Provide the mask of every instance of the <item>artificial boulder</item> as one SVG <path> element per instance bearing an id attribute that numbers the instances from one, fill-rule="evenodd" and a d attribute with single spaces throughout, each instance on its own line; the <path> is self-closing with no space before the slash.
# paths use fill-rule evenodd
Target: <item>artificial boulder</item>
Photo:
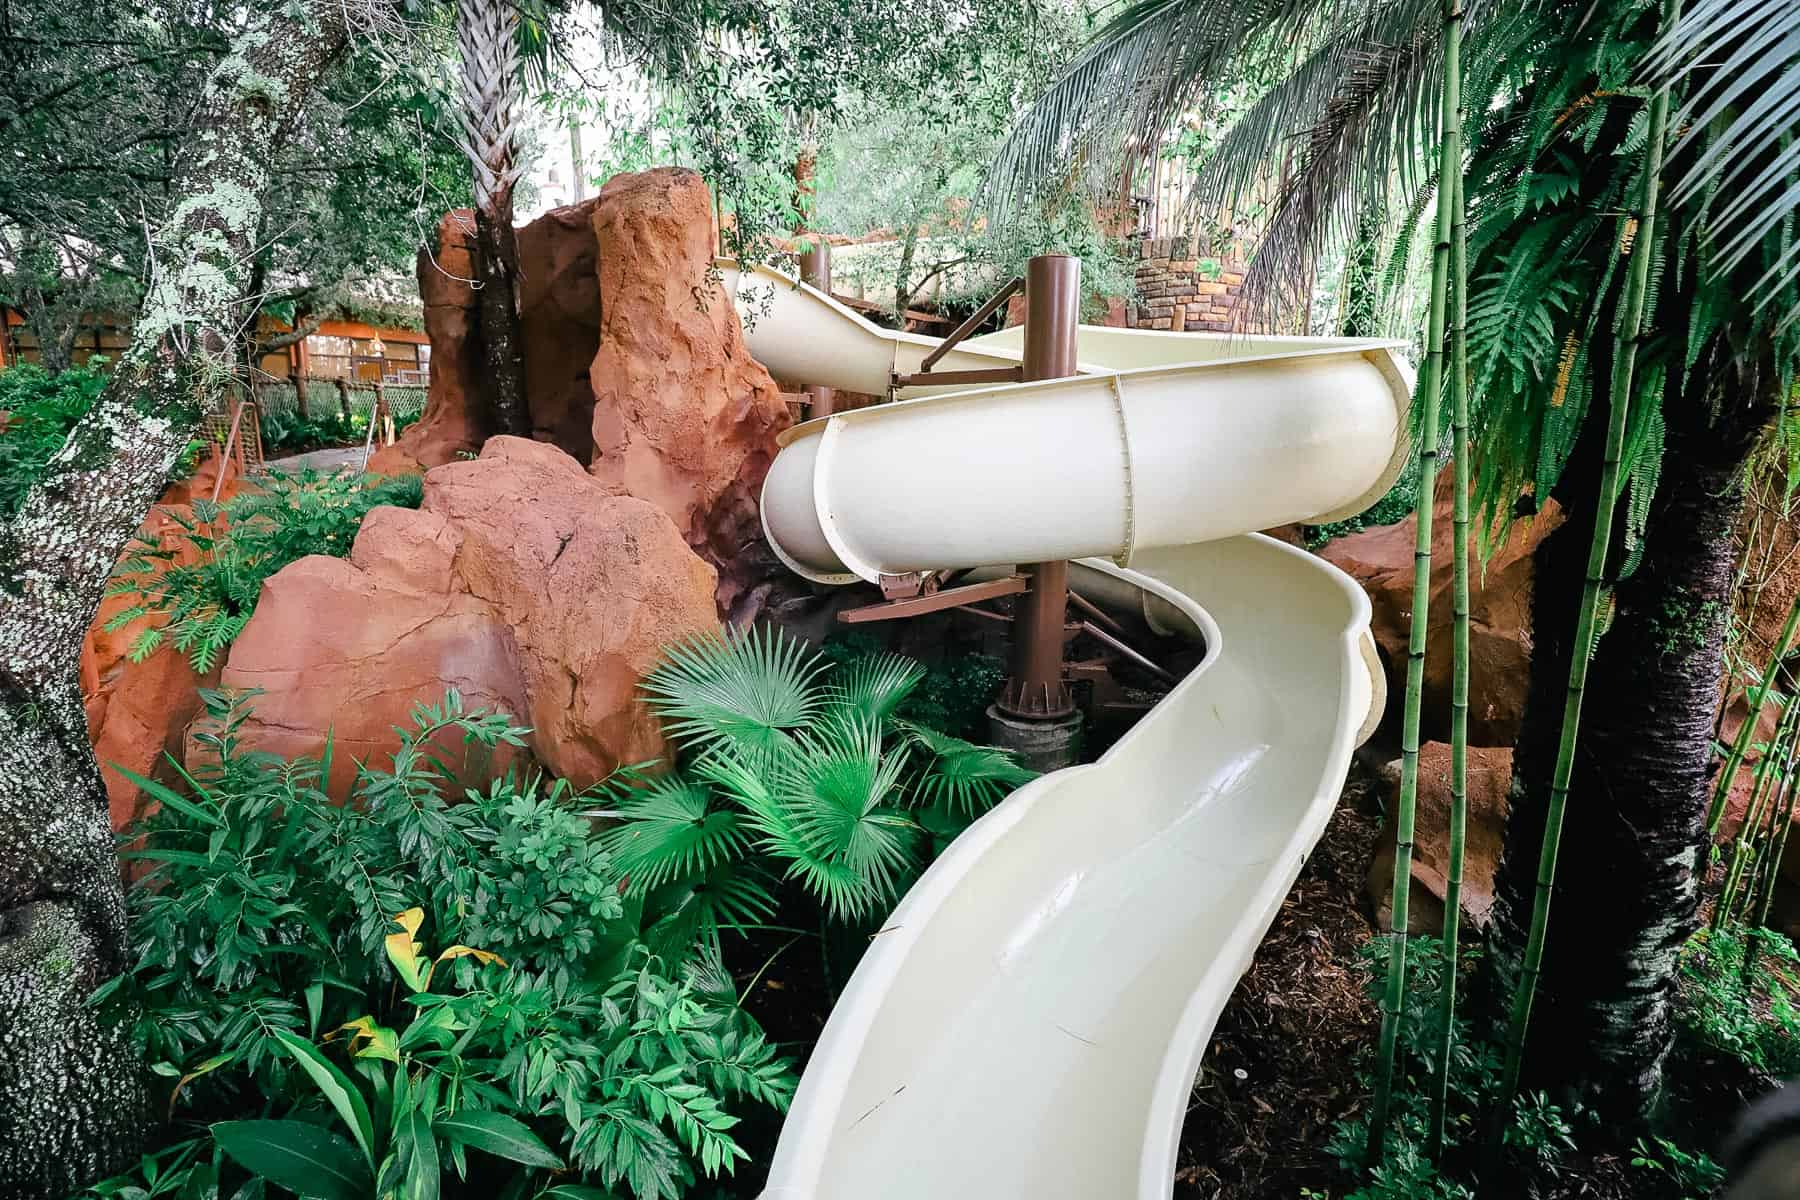
<path id="1" fill-rule="evenodd" d="M 594 395 L 587 373 L 599 341 L 600 302 L 591 214 L 595 201 L 555 209 L 517 231 L 519 311 L 528 408 L 535 438 L 558 446 L 585 464 L 591 456 Z M 416 269 L 431 357 L 428 393 L 422 418 L 371 460 L 370 469 L 379 474 L 417 473 L 476 453 L 494 429 L 482 393 L 483 353 L 480 330 L 472 210 L 458 209 L 446 214 L 439 225 L 435 252 L 421 249 Z"/>
<path id="2" fill-rule="evenodd" d="M 551 445 L 496 436 L 478 457 L 428 471 L 420 510 L 372 509 L 347 560 L 315 556 L 295 562 L 267 580 L 255 614 L 232 648 L 220 682 L 263 691 L 242 731 L 247 744 L 287 755 L 320 753 L 329 732 L 335 747 L 332 787 L 339 796 L 352 775 L 351 757 L 381 759 L 399 744 L 393 727 L 409 725 L 414 703 L 435 703 L 454 685 L 469 705 L 501 708 L 532 728 L 527 747 L 540 764 L 579 787 L 601 780 L 617 766 L 655 758 L 665 750 L 659 727 L 638 697 L 637 686 L 667 644 L 719 629 L 713 607 L 714 571 L 690 550 L 667 515 L 642 500 L 610 494 L 571 457 Z M 479 757 L 459 763 L 470 783 L 504 764 Z"/>
<path id="3" fill-rule="evenodd" d="M 1463 878 L 1460 894 L 1462 911 L 1477 928 L 1486 929 L 1494 900 L 1494 881 L 1501 855 L 1512 772 L 1512 749 L 1472 746 L 1468 749 L 1467 770 L 1468 801 Z M 1426 742 L 1420 748 L 1408 920 L 1409 933 L 1437 933 L 1443 926 L 1447 885 L 1451 763 L 1450 746 L 1443 742 Z M 1367 879 L 1367 893 L 1381 929 L 1389 926 L 1399 774 L 1397 761 L 1386 779 L 1389 787 L 1388 818 L 1379 836 Z"/>
<path id="4" fill-rule="evenodd" d="M 493 427 L 482 405 L 480 373 L 483 354 L 479 331 L 474 217 L 471 209 L 457 209 L 446 213 L 439 223 L 435 250 L 422 247 L 417 256 L 416 271 L 425 329 L 431 349 L 427 397 L 421 418 L 370 460 L 369 470 L 380 475 L 415 473 L 477 451 Z"/>
<path id="5" fill-rule="evenodd" d="M 1510 747 L 1517 736 L 1528 687 L 1531 653 L 1530 608 L 1533 552 L 1546 534 L 1562 522 L 1561 510 L 1553 503 L 1528 524 L 1516 524 L 1509 539 L 1485 563 L 1472 566 L 1470 585 L 1470 709 L 1468 731 L 1471 746 Z M 1416 515 L 1395 524 L 1369 529 L 1333 540 L 1319 554 L 1362 584 L 1372 600 L 1371 631 L 1382 654 L 1389 677 L 1388 694 L 1397 701 L 1406 694 L 1406 675 L 1412 608 Z M 1448 739 L 1452 669 L 1452 498 L 1446 473 L 1437 490 L 1432 529 L 1432 573 L 1422 713 L 1422 737 L 1429 739 Z"/>
<path id="6" fill-rule="evenodd" d="M 597 246 L 602 320 L 599 347 L 590 370 L 595 394 L 591 472 L 610 492 L 648 499 L 670 515 L 690 545 L 720 570 L 719 611 L 730 614 L 773 568 L 753 552 L 761 533 L 757 512 L 759 489 L 791 414 L 774 380 L 748 353 L 734 307 L 711 271 L 717 239 L 709 193 L 699 174 L 676 167 L 614 177 L 602 188 L 592 219 Z"/>
<path id="7" fill-rule="evenodd" d="M 132 595 L 118 595 L 105 598 L 83 641 L 79 669 L 90 739 L 108 791 L 111 826 L 118 831 L 146 812 L 145 798 L 138 787 L 114 768 L 122 767 L 140 776 L 173 783 L 175 774 L 165 755 L 181 753 L 186 729 L 200 709 L 199 688 L 216 684 L 217 670 L 199 676 L 185 655 L 168 646 L 138 662 L 130 661 L 129 650 L 143 628 L 141 621 L 111 632 L 105 626 L 138 601 Z M 192 521 L 192 501 L 213 496 L 220 466 L 215 458 L 190 477 L 171 485 L 141 524 L 137 535 L 177 554 L 177 562 L 190 565 L 198 556 L 183 534 L 182 521 Z M 225 482 L 217 489 L 221 503 L 239 492 L 242 482 L 228 461 Z"/>

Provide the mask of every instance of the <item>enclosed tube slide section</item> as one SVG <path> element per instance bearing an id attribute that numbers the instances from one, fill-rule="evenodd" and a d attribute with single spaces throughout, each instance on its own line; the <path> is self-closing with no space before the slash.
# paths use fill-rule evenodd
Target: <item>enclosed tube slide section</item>
<path id="1" fill-rule="evenodd" d="M 717 261 L 725 290 L 735 301 L 749 351 L 771 374 L 782 380 L 879 395 L 888 393 L 893 371 L 905 374 L 921 371 L 924 359 L 940 344 L 938 339 L 879 327 L 822 292 L 764 265 L 746 269 L 731 260 Z M 932 368 L 941 371 L 1018 367 L 1022 356 L 1020 347 L 1001 344 L 985 350 L 954 348 Z M 946 388 L 909 388 L 908 395 L 923 395 Z"/>
<path id="2" fill-rule="evenodd" d="M 1082 329 L 1082 377 L 953 393 L 844 413 L 790 429 L 763 490 L 763 524 L 782 559 L 807 578 L 836 583 L 908 572 L 1072 558 L 1076 587 L 1137 602 L 1153 625 L 1204 641 L 1203 661 L 1096 763 L 1049 774 L 1018 790 L 964 832 L 903 898 L 854 971 L 808 1064 L 773 1160 L 765 1200 L 1165 1200 L 1189 1092 L 1216 1019 L 1332 811 L 1354 747 L 1372 728 L 1384 701 L 1364 593 L 1329 563 L 1248 530 L 1352 515 L 1383 495 L 1401 469 L 1410 376 L 1389 342 L 1091 333 Z M 851 338 L 838 314 L 788 284 L 789 305 L 764 311 L 750 349 L 780 374 L 839 386 L 855 370 L 885 373 L 901 353 L 895 336 Z M 1017 352 L 999 339 L 968 354 Z"/>

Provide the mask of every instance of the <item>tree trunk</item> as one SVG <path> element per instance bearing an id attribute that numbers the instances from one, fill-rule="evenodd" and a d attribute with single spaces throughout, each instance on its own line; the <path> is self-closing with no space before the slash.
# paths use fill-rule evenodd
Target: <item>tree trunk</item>
<path id="1" fill-rule="evenodd" d="M 515 143 L 519 126 L 516 108 L 518 65 L 518 10 L 503 0 L 457 0 L 457 36 L 461 62 L 463 148 L 472 165 L 480 285 L 478 311 L 488 390 L 488 405 L 499 433 L 530 437 L 532 426 L 527 402 L 517 301 L 517 253 L 513 219 L 513 188 L 519 173 Z"/>
<path id="2" fill-rule="evenodd" d="M 1668 448 L 1640 563 L 1613 591 L 1613 616 L 1593 658 L 1565 821 L 1542 974 L 1525 1056 L 1525 1085 L 1584 1102 L 1627 1141 L 1656 1107 L 1672 1029 L 1669 1009 L 1677 952 L 1697 925 L 1696 857 L 1703 847 L 1714 717 L 1735 568 L 1732 531 L 1741 507 L 1741 479 L 1754 443 L 1780 397 L 1768 346 L 1736 355 L 1720 341 L 1698 362 L 1684 389 L 1670 383 L 1664 401 Z M 1591 524 L 1578 515 L 1542 542 L 1535 557 L 1532 682 L 1517 748 L 1485 985 L 1487 1007 L 1499 1030 L 1528 935 L 1540 849 Z M 1571 515 L 1593 512 L 1604 411 L 1593 413 L 1556 494 Z M 1593 373 L 1604 380 L 1610 367 L 1597 351 Z"/>
<path id="3" fill-rule="evenodd" d="M 136 320 L 134 340 L 94 408 L 79 423 L 15 518 L 0 528 L 0 900 L 0 1195 L 19 1199 L 62 1196 L 133 1159 L 147 1124 L 144 1079 L 120 1028 L 107 1029 L 83 999 L 126 963 L 124 903 L 101 775 L 90 748 L 78 677 L 79 651 L 119 552 L 162 487 L 202 410 L 215 401 L 228 381 L 257 222 L 268 186 L 270 155 L 316 79 L 346 43 L 346 6 L 332 0 L 259 9 L 209 81 L 174 176 L 182 201 L 151 243 L 152 283 Z"/>
<path id="4" fill-rule="evenodd" d="M 1385 220 L 1384 206 L 1377 202 L 1366 202 L 1359 213 L 1352 242 L 1347 252 L 1341 284 L 1339 334 L 1345 337 L 1369 337 L 1379 334 L 1380 267 L 1379 263 Z"/>
<path id="5" fill-rule="evenodd" d="M 902 329 L 906 329 L 905 314 L 910 305 L 912 290 L 910 280 L 912 274 L 918 239 L 918 230 L 916 224 L 909 227 L 902 244 L 901 254 L 896 268 L 894 308 Z"/>

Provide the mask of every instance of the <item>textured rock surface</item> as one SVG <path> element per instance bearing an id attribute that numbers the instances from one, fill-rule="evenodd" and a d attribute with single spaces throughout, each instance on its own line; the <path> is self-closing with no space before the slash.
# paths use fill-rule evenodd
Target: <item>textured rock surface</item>
<path id="1" fill-rule="evenodd" d="M 415 473 L 479 449 L 492 427 L 480 404 L 479 375 L 482 358 L 476 292 L 471 281 L 476 277 L 473 210 L 457 209 L 446 214 L 438 225 L 436 250 L 420 249 L 416 270 L 426 332 L 431 346 L 428 393 L 422 418 L 371 459 L 370 470 L 379 474 Z"/>
<path id="2" fill-rule="evenodd" d="M 717 243 L 709 193 L 698 174 L 673 167 L 613 178 L 602 190 L 592 217 L 598 249 L 602 320 L 600 344 L 591 371 L 595 394 L 591 472 L 609 491 L 648 500 L 670 515 L 690 545 L 720 570 L 719 611 L 731 614 L 768 573 L 751 548 L 761 538 L 755 503 L 779 434 L 791 421 L 785 402 L 767 371 L 748 354 L 734 309 L 709 272 Z"/>
<path id="3" fill-rule="evenodd" d="M 1512 769 L 1512 749 L 1474 746 L 1469 748 L 1467 771 L 1469 801 L 1461 902 L 1466 917 L 1485 929 L 1494 900 L 1493 887 L 1502 847 Z M 1443 928 L 1450 805 L 1450 746 L 1444 742 L 1427 742 L 1421 746 L 1408 917 L 1409 931 L 1435 933 Z M 1399 767 L 1397 759 L 1387 773 L 1389 820 L 1384 824 L 1367 878 L 1367 894 L 1382 928 L 1387 928 L 1393 871 Z"/>
<path id="4" fill-rule="evenodd" d="M 547 768 L 581 786 L 599 779 L 620 763 L 642 761 L 662 753 L 661 734 L 636 697 L 637 684 L 667 643 L 718 627 L 713 608 L 714 572 L 687 547 L 666 515 L 642 500 L 609 494 L 574 460 L 551 445 L 497 436 L 476 460 L 451 463 L 428 472 L 421 510 L 375 509 L 366 520 L 348 561 L 313 556 L 295 563 L 268 580 L 256 614 L 233 647 L 220 682 L 226 686 L 264 689 L 245 732 L 250 743 L 285 754 L 317 753 L 331 729 L 340 756 L 381 757 L 398 743 L 392 731 L 417 701 L 437 702 L 446 686 L 456 686 L 471 705 L 499 706 L 533 727 L 529 749 Z M 352 767 L 334 762 L 335 784 L 345 786 Z M 468 762 L 467 775 L 480 777 L 496 764 Z"/>
<path id="5" fill-rule="evenodd" d="M 1527 526 L 1519 526 L 1485 566 L 1471 569 L 1471 679 L 1469 733 L 1471 745 L 1510 747 L 1516 737 L 1525 702 L 1531 653 L 1529 622 L 1532 552 L 1547 533 L 1561 523 L 1561 513 L 1553 505 Z M 1389 677 L 1390 721 L 1396 717 L 1406 690 L 1406 663 L 1412 611 L 1412 582 L 1416 521 L 1411 517 L 1393 525 L 1374 528 L 1334 540 L 1319 553 L 1359 582 L 1371 596 L 1371 629 L 1384 658 Z M 1451 498 L 1448 487 L 1440 483 L 1434 511 L 1432 577 L 1421 737 L 1441 740 L 1448 739 L 1452 661 L 1452 623 Z"/>
<path id="6" fill-rule="evenodd" d="M 529 406 L 535 439 L 556 445 L 585 465 L 592 456 L 592 424 L 595 398 L 589 372 L 601 338 L 601 302 L 591 214 L 596 202 L 592 200 L 556 209 L 518 230 L 520 318 Z"/>
<path id="7" fill-rule="evenodd" d="M 176 776 L 164 753 L 181 754 L 184 731 L 201 708 L 197 689 L 216 683 L 216 670 L 203 679 L 195 674 L 185 656 L 168 647 L 135 664 L 127 658 L 130 647 L 143 626 L 138 623 L 110 633 L 103 627 L 116 615 L 136 602 L 132 596 L 114 596 L 104 600 L 84 639 L 80 658 L 80 683 L 90 738 L 106 784 L 112 828 L 119 830 L 144 812 L 142 792 L 114 769 L 114 765 L 167 783 Z M 194 475 L 169 487 L 140 528 L 140 536 L 155 538 L 166 549 L 175 549 L 183 562 L 194 558 L 175 515 L 191 520 L 193 498 L 211 497 L 218 467 L 209 461 Z M 239 492 L 242 483 L 233 471 L 220 490 L 221 503 Z"/>
<path id="8" fill-rule="evenodd" d="M 594 397 L 588 374 L 600 337 L 600 299 L 591 216 L 594 200 L 554 210 L 517 231 L 520 318 L 527 394 L 534 438 L 556 444 L 585 464 L 591 456 Z M 493 429 L 481 401 L 482 356 L 477 291 L 468 281 L 475 276 L 473 217 L 468 209 L 450 211 L 439 224 L 436 255 L 420 252 L 417 271 L 426 329 L 432 348 L 428 397 L 423 418 L 371 461 L 371 470 L 384 474 L 422 471 L 476 452 Z"/>

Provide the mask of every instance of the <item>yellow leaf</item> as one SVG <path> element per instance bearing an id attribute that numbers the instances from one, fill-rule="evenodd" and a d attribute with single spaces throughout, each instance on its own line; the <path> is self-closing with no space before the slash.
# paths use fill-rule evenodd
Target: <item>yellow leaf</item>
<path id="1" fill-rule="evenodd" d="M 497 964 L 504 967 L 508 965 L 502 957 L 495 953 L 458 944 L 448 948 L 439 955 L 436 961 L 441 962 L 458 958 L 472 956 L 484 964 Z"/>
<path id="2" fill-rule="evenodd" d="M 416 992 L 427 990 L 430 974 L 429 970 L 422 970 L 422 962 L 415 936 L 422 925 L 424 917 L 422 908 L 414 907 L 396 915 L 392 921 L 401 927 L 402 932 L 391 934 L 384 940 L 387 954 L 404 981 Z"/>

